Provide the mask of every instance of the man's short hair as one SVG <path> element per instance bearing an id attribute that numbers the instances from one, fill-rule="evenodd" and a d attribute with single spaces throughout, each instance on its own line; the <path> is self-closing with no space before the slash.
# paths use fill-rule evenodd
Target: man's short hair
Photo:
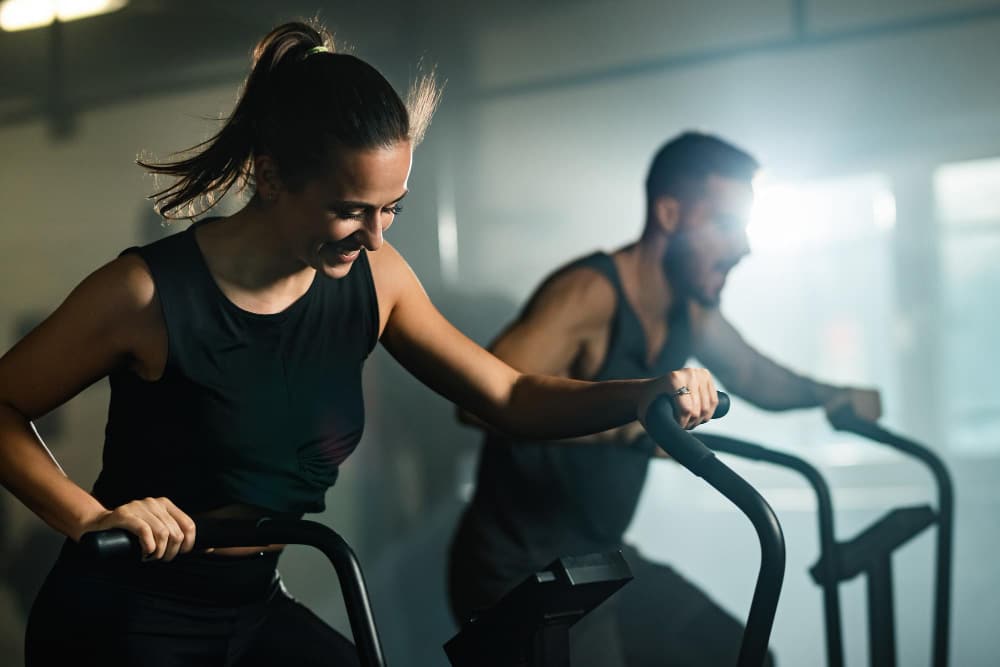
<path id="1" fill-rule="evenodd" d="M 715 136 L 694 132 L 686 132 L 662 145 L 655 155 L 648 173 L 646 183 L 647 206 L 651 206 L 654 200 L 661 196 L 672 196 L 681 200 L 690 199 L 699 195 L 706 179 L 713 174 L 718 176 L 750 182 L 760 166 L 756 159 L 746 152 Z"/>

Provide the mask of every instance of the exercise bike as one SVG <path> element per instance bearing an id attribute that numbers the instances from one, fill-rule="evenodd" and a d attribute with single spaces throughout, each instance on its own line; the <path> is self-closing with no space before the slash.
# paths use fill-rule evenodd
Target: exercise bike
<path id="1" fill-rule="evenodd" d="M 529 665 L 533 667 L 568 667 L 568 627 L 632 578 L 620 553 L 609 554 L 560 559 L 547 570 L 530 577 L 524 586 L 508 594 L 509 602 L 498 604 L 496 613 L 479 616 L 444 647 L 454 665 Z M 712 451 L 676 424 L 671 397 L 664 395 L 655 400 L 648 411 L 647 428 L 654 440 L 685 467 L 705 479 L 745 513 L 755 526 L 761 545 L 761 564 L 738 660 L 738 667 L 756 667 L 764 663 L 784 573 L 784 542 L 779 522 L 765 500 L 743 479 L 715 457 Z M 308 519 L 203 519 L 197 522 L 194 550 L 267 544 L 301 544 L 317 548 L 330 560 L 338 575 L 355 644 L 362 667 L 384 667 L 386 663 L 361 567 L 349 544 L 331 528 Z M 95 558 L 141 558 L 141 550 L 137 537 L 121 528 L 84 534 L 80 541 L 81 548 Z M 717 418 L 729 409 L 729 397 L 721 393 Z M 517 611 L 533 604 L 538 614 L 524 616 Z M 503 654 L 497 647 L 506 645 L 519 647 L 513 653 Z M 492 660 L 509 654 L 511 662 L 501 663 Z M 458 645 L 465 652 L 455 653 Z"/>
<path id="2" fill-rule="evenodd" d="M 338 576 L 354 640 L 362 667 L 385 667 L 385 660 L 361 567 L 353 551 L 345 540 L 331 528 L 310 520 L 260 518 L 256 520 L 246 519 L 200 519 L 196 525 L 195 550 L 268 544 L 293 544 L 306 545 L 319 549 L 331 562 Z M 80 547 L 93 558 L 141 558 L 141 549 L 137 537 L 121 528 L 86 533 L 80 540 Z"/>
<path id="3" fill-rule="evenodd" d="M 468 619 L 457 634 L 444 645 L 453 667 L 570 667 L 569 628 L 632 578 L 621 552 L 610 553 L 558 559 L 543 570 L 530 576 L 493 606 Z M 755 489 L 718 459 L 711 450 L 677 424 L 671 399 L 665 395 L 653 401 L 647 417 L 647 431 L 655 442 L 683 466 L 706 481 L 734 504 L 750 519 L 757 533 L 761 550 L 760 567 L 737 662 L 738 667 L 758 667 L 766 661 L 769 639 L 783 580 L 785 561 L 784 540 L 779 522 L 768 504 Z M 720 392 L 716 418 L 726 415 L 730 404 L 728 396 Z"/>
<path id="4" fill-rule="evenodd" d="M 789 468 L 803 475 L 812 487 L 816 495 L 820 551 L 819 559 L 810 570 L 811 577 L 823 590 L 827 666 L 842 667 L 844 663 L 839 592 L 839 584 L 861 574 L 866 574 L 869 652 L 871 667 L 893 667 L 897 664 L 893 599 L 892 555 L 895 551 L 930 527 L 937 525 L 932 652 L 931 664 L 935 667 L 947 667 L 950 616 L 953 516 L 953 488 L 950 476 L 943 461 L 927 448 L 856 416 L 848 404 L 830 414 L 830 421 L 835 428 L 862 436 L 918 459 L 928 466 L 937 484 L 938 500 L 936 509 L 927 504 L 893 509 L 849 540 L 839 541 L 835 539 L 833 506 L 829 486 L 819 471 L 804 459 L 732 438 L 714 435 L 701 435 L 701 440 L 713 450 Z"/>

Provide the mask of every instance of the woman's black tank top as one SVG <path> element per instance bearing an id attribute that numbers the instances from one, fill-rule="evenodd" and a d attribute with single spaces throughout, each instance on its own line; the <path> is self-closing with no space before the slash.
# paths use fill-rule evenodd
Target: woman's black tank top
<path id="1" fill-rule="evenodd" d="M 195 226 L 141 248 L 129 248 L 148 264 L 160 304 L 168 341 L 166 366 L 161 379 L 148 383 L 126 368 L 110 375 L 111 395 L 102 466 L 93 494 L 109 508 L 146 496 L 166 496 L 188 514 L 235 503 L 249 504 L 272 512 L 297 514 L 323 511 L 325 493 L 337 478 L 339 466 L 358 444 L 365 424 L 361 379 L 362 365 L 378 340 L 379 313 L 371 270 L 364 250 L 346 277 L 333 280 L 318 271 L 308 291 L 284 311 L 271 315 L 252 314 L 232 304 L 215 283 L 194 236 Z"/>
<path id="2" fill-rule="evenodd" d="M 456 555 L 460 554 L 466 541 L 466 555 L 496 578 L 523 577 L 525 573 L 544 566 L 557 557 L 618 549 L 638 503 L 654 444 L 646 437 L 641 445 L 611 444 L 564 445 L 540 442 L 514 442 L 491 434 L 482 449 L 474 498 L 456 538 Z M 594 380 L 630 379 L 657 376 L 682 367 L 691 354 L 691 341 L 686 308 L 678 308 L 669 317 L 668 339 L 655 362 L 647 366 L 647 345 L 640 321 L 626 299 L 613 259 L 605 253 L 594 253 L 567 266 L 562 271 L 588 268 L 602 273 L 615 288 L 617 303 L 605 359 Z"/>

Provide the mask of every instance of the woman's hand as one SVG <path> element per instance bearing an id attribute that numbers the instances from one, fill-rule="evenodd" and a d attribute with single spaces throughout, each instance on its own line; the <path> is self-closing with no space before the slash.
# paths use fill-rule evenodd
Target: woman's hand
<path id="1" fill-rule="evenodd" d="M 675 407 L 675 417 L 680 427 L 690 430 L 701 424 L 707 423 L 712 417 L 718 404 L 718 394 L 710 373 L 702 368 L 684 368 L 670 373 L 657 379 L 645 388 L 639 402 L 638 413 L 640 420 L 644 423 L 649 406 L 659 395 L 666 394 L 672 396 Z"/>
<path id="2" fill-rule="evenodd" d="M 87 524 L 81 533 L 117 528 L 124 529 L 138 536 L 145 559 L 170 561 L 179 553 L 187 553 L 193 548 L 195 539 L 195 522 L 166 497 L 159 497 L 132 501 L 100 515 Z"/>

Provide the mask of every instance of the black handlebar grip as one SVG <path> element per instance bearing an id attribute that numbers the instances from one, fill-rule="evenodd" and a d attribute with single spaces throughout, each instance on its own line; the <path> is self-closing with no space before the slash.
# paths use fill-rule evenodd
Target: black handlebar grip
<path id="1" fill-rule="evenodd" d="M 651 403 L 646 414 L 645 427 L 647 432 L 662 449 L 679 463 L 701 477 L 706 465 L 714 457 L 714 453 L 702 443 L 688 433 L 677 423 L 674 412 L 675 406 L 671 396 L 663 393 Z"/>
<path id="2" fill-rule="evenodd" d="M 142 550 L 137 536 L 123 529 L 110 529 L 106 530 L 87 533 L 80 537 L 79 546 L 87 555 L 95 559 L 106 559 L 133 556 L 139 559 Z"/>
<path id="3" fill-rule="evenodd" d="M 203 519 L 198 520 L 194 549 L 198 550 L 207 548 L 258 545 L 267 543 L 266 535 L 260 533 L 261 527 L 267 524 L 269 519 Z M 120 528 L 85 533 L 81 538 L 79 544 L 82 551 L 89 557 L 100 560 L 128 557 L 132 556 L 138 559 L 143 555 L 139 539 L 136 535 Z"/>
<path id="4" fill-rule="evenodd" d="M 721 418 L 727 414 L 731 406 L 731 401 L 729 395 L 724 392 L 717 392 L 718 404 L 712 418 L 715 419 Z"/>
<path id="5" fill-rule="evenodd" d="M 712 419 L 717 419 L 726 415 L 731 407 L 731 401 L 727 393 L 721 392 L 717 392 L 718 402 L 717 406 L 713 414 Z M 671 396 L 671 401 L 675 408 L 674 413 L 676 417 L 676 403 Z M 668 396 L 666 393 L 664 396 Z"/>
<path id="6" fill-rule="evenodd" d="M 868 434 L 874 429 L 879 429 L 873 422 L 867 421 L 858 416 L 850 402 L 844 402 L 829 412 L 828 419 L 832 426 L 837 430 L 851 432 L 868 437 L 873 437 Z M 874 437 L 873 439 L 877 440 L 880 438 Z"/>

